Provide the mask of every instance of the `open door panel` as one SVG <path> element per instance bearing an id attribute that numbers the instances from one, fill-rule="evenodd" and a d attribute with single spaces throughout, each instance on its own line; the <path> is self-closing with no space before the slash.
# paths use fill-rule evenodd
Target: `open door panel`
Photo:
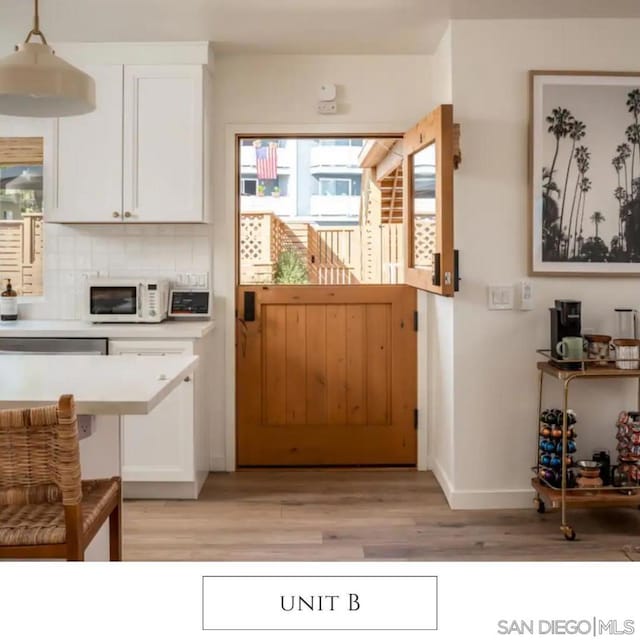
<path id="1" fill-rule="evenodd" d="M 405 133 L 403 143 L 403 173 L 405 177 L 405 187 L 403 191 L 403 213 L 406 248 L 405 282 L 410 285 L 442 296 L 453 296 L 455 288 L 455 270 L 453 224 L 453 185 L 454 163 L 456 155 L 455 134 L 452 105 L 440 105 Z"/>

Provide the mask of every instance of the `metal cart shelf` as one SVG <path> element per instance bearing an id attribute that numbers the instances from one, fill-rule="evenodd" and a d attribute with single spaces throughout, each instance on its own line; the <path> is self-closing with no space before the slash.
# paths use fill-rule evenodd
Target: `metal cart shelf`
<path id="1" fill-rule="evenodd" d="M 561 368 L 555 364 L 549 350 L 539 349 L 537 353 L 546 357 L 548 361 L 536 363 L 539 373 L 539 398 L 536 425 L 536 471 L 540 468 L 538 452 L 538 443 L 543 400 L 543 388 L 545 375 L 557 380 L 563 385 L 562 464 L 561 488 L 554 487 L 538 476 L 532 479 L 532 485 L 536 493 L 535 503 L 539 513 L 544 513 L 547 508 L 561 511 L 561 531 L 567 540 L 575 540 L 576 532 L 567 521 L 567 507 L 581 508 L 610 507 L 640 507 L 640 486 L 587 488 L 567 488 L 567 460 L 569 389 L 572 382 L 579 379 L 630 378 L 638 380 L 638 404 L 640 408 L 640 369 L 617 369 L 615 360 L 608 361 L 604 364 L 594 364 L 594 360 L 564 360 L 558 364 L 575 366 L 575 369 Z"/>

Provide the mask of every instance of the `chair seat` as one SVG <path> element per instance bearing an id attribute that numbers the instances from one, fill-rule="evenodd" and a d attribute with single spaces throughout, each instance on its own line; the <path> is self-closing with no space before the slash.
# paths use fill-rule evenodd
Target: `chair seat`
<path id="1" fill-rule="evenodd" d="M 66 542 L 65 514 L 62 502 L 35 504 L 0 506 L 0 546 L 22 546 L 52 544 L 62 544 Z M 118 479 L 110 478 L 82 481 L 82 525 L 85 532 L 89 529 L 108 505 L 118 498 Z"/>

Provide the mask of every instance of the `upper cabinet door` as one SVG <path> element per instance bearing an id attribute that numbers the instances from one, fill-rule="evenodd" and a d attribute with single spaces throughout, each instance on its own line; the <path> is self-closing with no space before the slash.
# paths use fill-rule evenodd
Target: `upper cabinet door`
<path id="1" fill-rule="evenodd" d="M 203 155 L 204 122 L 203 113 L 203 67 L 189 65 L 170 66 L 126 66 L 124 73 L 124 214 L 126 222 L 202 222 L 204 218 L 203 177 L 204 160 Z"/>
<path id="2" fill-rule="evenodd" d="M 123 69 L 121 65 L 95 65 L 82 68 L 95 79 L 97 109 L 93 112 L 85 115 L 56 119 L 54 123 L 51 143 L 45 146 L 45 197 L 44 216 L 47 222 L 120 222 L 122 211 L 122 105 Z"/>
<path id="3" fill-rule="evenodd" d="M 403 215 L 406 244 L 406 258 L 405 283 L 444 296 L 453 296 L 455 287 L 455 270 L 453 224 L 454 125 L 452 105 L 441 105 L 405 133 L 403 174 L 405 178 L 403 193 Z"/>

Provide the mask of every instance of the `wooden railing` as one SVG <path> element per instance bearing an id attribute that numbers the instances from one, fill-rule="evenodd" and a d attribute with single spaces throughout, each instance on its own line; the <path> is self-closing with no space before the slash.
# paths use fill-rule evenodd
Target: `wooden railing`
<path id="1" fill-rule="evenodd" d="M 308 251 L 310 282 L 314 284 L 352 284 L 361 282 L 360 245 L 359 227 L 317 227 L 309 224 L 309 238 Z"/>
<path id="2" fill-rule="evenodd" d="M 396 283 L 402 281 L 399 267 L 402 263 L 403 231 L 402 224 L 391 224 L 328 226 L 297 222 L 284 222 L 271 212 L 253 212 L 241 214 L 240 263 L 242 284 L 273 283 L 279 254 L 290 249 L 296 252 L 307 269 L 308 283 L 315 284 Z"/>

